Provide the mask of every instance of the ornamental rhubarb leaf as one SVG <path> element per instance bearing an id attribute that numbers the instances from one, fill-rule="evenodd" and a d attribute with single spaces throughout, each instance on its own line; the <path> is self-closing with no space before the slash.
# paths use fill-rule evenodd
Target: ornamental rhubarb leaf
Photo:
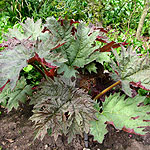
<path id="1" fill-rule="evenodd" d="M 114 60 L 112 60 L 112 67 L 116 74 L 113 74 L 112 77 L 113 78 L 116 80 L 120 80 L 122 83 L 122 89 L 127 95 L 132 96 L 130 87 L 130 83 L 135 83 L 139 82 L 141 86 L 139 87 L 142 87 L 148 90 L 150 90 L 150 60 L 148 55 L 140 57 L 135 53 L 137 52 L 133 52 L 132 47 L 130 47 L 126 50 L 122 45 L 122 49 L 121 56 L 119 56 L 115 50 L 112 50 L 115 56 L 117 62 L 116 64 Z"/>
<path id="2" fill-rule="evenodd" d="M 73 25 L 69 23 L 71 22 L 67 20 L 63 20 L 63 24 L 61 25 L 62 24 L 53 17 L 50 17 L 46 19 L 46 24 L 44 26 L 50 31 L 53 36 L 53 43 L 57 43 L 60 42 L 62 43 L 67 42 L 71 40 L 73 36 L 72 35 L 72 31 L 71 33 L 73 26 Z"/>
<path id="3" fill-rule="evenodd" d="M 108 57 L 108 53 L 104 53 L 96 52 L 95 51 L 100 46 L 94 46 L 96 39 L 102 39 L 107 41 L 106 37 L 102 36 L 99 36 L 104 34 L 104 30 L 100 28 L 95 29 L 93 28 L 87 27 L 83 22 L 81 23 L 71 20 L 72 21 L 64 20 L 58 20 L 58 22 L 55 18 L 51 17 L 49 19 L 48 17 L 44 29 L 45 33 L 47 31 L 53 35 L 54 35 L 54 39 L 52 37 L 53 43 L 57 43 L 61 41 L 62 41 L 62 44 L 58 45 L 52 49 L 50 50 L 57 53 L 60 52 L 64 57 L 64 58 L 68 61 L 59 66 L 58 71 L 58 73 L 64 73 L 64 76 L 69 78 L 73 76 L 76 76 L 76 73 L 79 73 L 74 69 L 77 68 L 82 68 L 86 65 L 94 61 L 95 60 L 100 63 L 103 63 L 104 61 L 108 61 L 109 55 Z M 78 23 L 77 26 L 74 26 L 73 23 Z M 93 70 L 95 69 L 94 67 Z"/>
<path id="4" fill-rule="evenodd" d="M 102 113 L 97 113 L 96 116 L 98 120 L 96 121 L 92 121 L 91 124 L 91 134 L 94 135 L 94 140 L 96 140 L 101 143 L 102 143 L 103 139 L 104 139 L 104 135 L 108 132 L 106 128 L 106 122 L 112 122 L 115 128 L 120 129 L 118 130 L 126 129 L 124 128 L 128 129 L 127 131 L 131 130 L 138 134 L 143 135 L 146 133 L 142 130 L 146 127 L 144 126 L 150 126 L 150 122 L 147 121 L 147 122 L 143 120 L 150 120 L 150 115 L 147 113 L 150 112 L 150 107 L 149 105 L 145 106 L 139 106 L 138 108 L 138 104 L 144 101 L 145 97 L 140 96 L 138 95 L 133 98 L 127 98 L 125 101 L 125 95 L 120 96 L 120 93 L 116 93 L 113 95 L 108 96 L 110 97 L 106 97 L 105 102 L 103 102 Z M 98 109 L 98 104 L 96 106 Z"/>
<path id="5" fill-rule="evenodd" d="M 33 17 L 32 19 L 28 18 L 25 20 L 25 23 L 20 23 L 20 24 L 22 27 L 22 31 L 21 31 L 14 26 L 14 28 L 13 29 L 9 29 L 9 33 L 6 35 L 10 35 L 8 36 L 12 38 L 14 37 L 20 40 L 26 39 L 30 37 L 31 37 L 31 40 L 37 40 L 37 39 L 40 35 L 42 31 L 42 22 L 40 18 L 37 22 L 34 23 Z"/>
<path id="6" fill-rule="evenodd" d="M 35 104 L 33 111 L 33 115 L 30 119 L 35 122 L 35 128 L 37 132 L 36 138 L 38 138 L 43 139 L 43 138 L 47 132 L 47 129 L 51 128 L 52 129 L 52 133 L 51 135 L 55 138 L 53 139 L 57 140 L 58 136 L 63 134 L 67 136 L 68 136 L 68 142 L 70 143 L 75 136 L 77 134 L 81 134 L 84 132 L 88 133 L 89 131 L 89 121 L 94 120 L 94 115 L 96 111 L 93 107 L 94 106 L 94 102 L 89 95 L 82 90 L 83 89 L 78 89 L 74 87 L 76 83 L 72 83 L 72 82 L 65 79 L 58 79 L 56 77 L 54 81 L 50 80 L 49 82 L 44 82 L 39 86 L 37 91 L 35 95 L 34 94 L 31 100 L 31 104 Z"/>
<path id="7" fill-rule="evenodd" d="M 99 46 L 97 45 L 95 46 L 93 45 L 96 39 L 99 34 L 99 31 L 95 31 L 97 30 L 91 32 L 91 28 L 86 26 L 85 25 L 84 23 L 80 23 L 77 27 L 77 32 L 75 32 L 74 37 L 70 38 L 70 40 L 65 44 L 61 47 L 60 47 L 59 51 L 61 51 L 64 56 L 64 58 L 68 60 L 69 61 L 64 64 L 62 64 L 58 70 L 59 73 L 64 72 L 64 76 L 66 77 L 70 77 L 75 76 L 74 66 L 75 67 L 82 68 L 86 65 L 96 60 L 98 62 L 102 63 L 106 60 L 108 60 L 108 53 L 103 53 L 103 57 L 101 57 L 101 53 L 99 52 L 95 52 L 96 48 L 97 50 Z M 68 70 L 70 70 L 71 71 L 69 75 L 66 73 L 66 67 L 68 67 L 67 71 Z M 95 69 L 94 67 L 93 70 Z M 64 66 L 65 64 L 65 68 Z"/>
<path id="8" fill-rule="evenodd" d="M 17 29 L 10 29 L 9 33 L 6 36 L 8 37 L 8 41 L 4 41 L 1 45 L 1 46 L 6 47 L 5 50 L 1 51 L 0 54 L 0 88 L 2 88 L 9 79 L 10 81 L 10 85 L 11 89 L 14 89 L 15 87 L 20 74 L 20 71 L 30 63 L 35 61 L 42 62 L 44 66 L 45 65 L 52 68 L 55 67 L 60 64 L 65 62 L 66 61 L 62 56 L 60 53 L 53 53 L 49 50 L 59 47 L 63 45 L 65 43 L 62 41 L 56 41 L 54 35 L 53 35 L 48 31 L 44 31 L 46 32 L 42 33 L 42 29 L 41 20 L 38 21 L 34 23 L 33 20 L 28 18 L 25 22 L 25 24 L 21 24 L 22 26 L 23 31 L 22 32 Z"/>
<path id="9" fill-rule="evenodd" d="M 11 90 L 12 89 L 14 89 L 17 81 L 19 77 L 20 71 L 25 67 L 28 65 L 27 60 L 32 57 L 32 55 L 31 51 L 30 51 L 22 44 L 18 44 L 20 45 L 15 46 L 15 48 L 11 50 L 12 49 L 5 50 L 1 52 L 0 53 L 0 83 L 0 87 L 2 87 L 9 79 L 10 81 Z"/>
<path id="10" fill-rule="evenodd" d="M 31 86 L 26 84 L 26 80 L 23 78 L 21 78 L 17 83 L 17 84 L 14 90 L 12 91 L 10 87 L 11 87 L 9 82 L 8 84 L 7 82 L 7 84 L 4 88 L 2 92 L 0 94 L 0 103 L 5 104 L 5 107 L 9 110 L 7 111 L 11 111 L 13 108 L 17 109 L 19 105 L 19 102 L 25 103 L 27 99 L 27 96 L 31 96 L 32 94 L 32 88 Z"/>

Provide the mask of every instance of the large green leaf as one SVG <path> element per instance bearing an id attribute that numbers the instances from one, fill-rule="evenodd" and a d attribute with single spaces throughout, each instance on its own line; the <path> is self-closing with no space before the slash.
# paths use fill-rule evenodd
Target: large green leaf
<path id="1" fill-rule="evenodd" d="M 90 126 L 89 121 L 94 120 L 95 109 L 93 108 L 94 102 L 87 93 L 86 93 L 81 89 L 77 89 L 73 86 L 71 81 L 66 80 L 62 79 L 56 79 L 55 77 L 55 81 L 44 82 L 39 86 L 39 90 L 37 92 L 33 97 L 31 100 L 31 104 L 35 104 L 33 111 L 33 115 L 30 119 L 35 122 L 35 127 L 37 135 L 35 136 L 42 139 L 45 135 L 47 133 L 47 129 L 51 128 L 52 130 L 52 136 L 54 136 L 55 140 L 56 140 L 58 136 L 63 134 L 68 136 L 68 142 L 71 142 L 73 138 L 74 138 L 76 134 L 81 134 L 81 136 L 83 132 L 89 133 L 89 128 Z"/>
<path id="2" fill-rule="evenodd" d="M 142 120 L 150 120 L 150 118 L 149 114 L 146 113 L 149 112 L 150 112 L 150 107 L 149 105 L 145 106 L 142 106 L 138 107 L 138 104 L 144 101 L 145 97 L 144 97 L 137 95 L 136 97 L 132 98 L 127 98 L 125 101 L 125 95 L 120 96 L 120 93 L 116 93 L 116 94 L 106 97 L 105 101 L 103 104 L 103 108 L 102 106 L 103 112 L 101 113 L 97 113 L 96 116 L 98 120 L 96 121 L 92 121 L 91 124 L 91 134 L 95 135 L 94 136 L 94 139 L 100 142 L 100 143 L 103 141 L 104 137 L 104 135 L 108 132 L 106 128 L 106 121 L 108 122 L 112 122 L 116 128 L 121 130 L 124 126 L 125 127 L 128 129 L 134 129 L 134 132 L 139 134 L 144 135 L 145 133 L 143 130 L 144 126 L 150 126 L 150 122 L 146 122 Z M 131 118 L 133 117 L 137 118 L 135 119 Z"/>
<path id="3" fill-rule="evenodd" d="M 68 78 L 73 77 L 71 76 L 76 76 L 77 70 L 76 72 L 75 67 L 83 68 L 86 65 L 94 61 L 95 60 L 100 63 L 106 62 L 110 61 L 107 51 L 106 53 L 95 52 L 95 50 L 99 48 L 99 46 L 94 46 L 96 38 L 100 33 L 99 31 L 95 31 L 91 32 L 92 29 L 84 24 L 83 22 L 79 23 L 77 26 L 73 26 L 73 25 L 70 21 L 66 20 L 61 20 L 60 19 L 61 23 L 55 20 L 57 19 L 51 17 L 49 18 L 48 18 L 46 23 L 45 25 L 51 32 L 55 36 L 54 40 L 55 42 L 62 41 L 66 42 L 65 44 L 60 47 L 54 50 L 58 51 L 56 52 L 61 52 L 64 57 L 67 61 L 67 62 L 62 64 L 58 69 L 58 73 L 60 73 L 64 72 L 64 76 Z M 92 66 L 91 66 L 89 71 L 94 70 L 96 69 L 94 65 L 93 64 L 93 69 Z"/>
<path id="4" fill-rule="evenodd" d="M 13 108 L 17 109 L 19 105 L 19 102 L 25 103 L 27 99 L 27 96 L 31 96 L 32 94 L 32 88 L 31 86 L 26 84 L 26 80 L 23 78 L 21 78 L 17 83 L 17 85 L 13 91 L 11 89 L 10 83 L 7 83 L 7 84 L 3 90 L 0 94 L 0 103 L 6 104 L 5 105 L 5 107 L 9 110 L 7 111 L 11 111 Z"/>
<path id="5" fill-rule="evenodd" d="M 132 82 L 140 82 L 142 86 L 146 89 L 150 90 L 150 60 L 148 55 L 140 57 L 135 53 L 137 52 L 133 52 L 132 47 L 130 47 L 126 50 L 122 45 L 122 49 L 121 56 L 118 56 L 117 52 L 114 50 L 112 50 L 115 56 L 117 63 L 117 65 L 112 59 L 112 64 L 113 70 L 117 72 L 117 74 L 113 74 L 112 77 L 116 80 L 121 80 L 122 84 L 122 88 L 125 93 L 130 96 L 131 96 L 131 91 L 129 83 Z"/>
<path id="6" fill-rule="evenodd" d="M 86 65 L 96 60 L 97 62 L 102 63 L 105 61 L 108 61 L 108 53 L 104 53 L 96 52 L 94 51 L 100 47 L 98 45 L 94 46 L 93 45 L 97 36 L 99 35 L 99 31 L 95 31 L 92 33 L 90 33 L 90 30 L 92 30 L 83 23 L 80 23 L 77 27 L 77 32 L 75 33 L 75 37 L 71 39 L 70 40 L 67 44 L 65 44 L 61 47 L 60 48 L 64 56 L 68 61 L 66 64 L 68 68 L 71 68 L 72 72 L 69 73 L 71 74 L 64 73 L 65 77 L 71 77 L 70 75 L 74 76 L 74 70 L 73 72 L 74 67 L 77 67 L 82 68 Z M 59 72 L 64 72 L 66 71 L 64 67 L 63 66 L 64 64 L 61 65 Z M 95 70 L 95 68 L 92 69 L 93 70 Z M 63 67 L 64 69 L 64 70 L 62 69 Z M 90 69 L 91 71 L 91 67 Z M 66 69 L 68 70 L 70 69 Z"/>

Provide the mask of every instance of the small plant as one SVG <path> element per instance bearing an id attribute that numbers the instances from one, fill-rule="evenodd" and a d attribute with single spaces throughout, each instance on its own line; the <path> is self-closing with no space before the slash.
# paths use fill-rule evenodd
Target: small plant
<path id="1" fill-rule="evenodd" d="M 4 39 L 3 39 L 2 35 L 3 33 L 7 33 L 8 32 L 8 28 L 11 28 L 13 26 L 9 23 L 8 19 L 9 21 L 9 18 L 7 14 L 3 13 L 1 13 L 0 16 L 0 43 L 2 43 Z M 3 49 L 1 48 L 0 48 L 1 51 Z"/>
<path id="2" fill-rule="evenodd" d="M 101 143 L 104 138 L 104 136 L 107 132 L 105 123 L 110 123 L 119 129 L 123 129 L 129 132 L 131 128 L 132 133 L 144 134 L 141 128 L 138 127 L 150 125 L 147 112 L 149 112 L 149 105 L 138 107 L 138 104 L 144 101 L 145 97 L 137 95 L 136 97 L 132 98 L 132 90 L 129 86 L 136 86 L 148 90 L 150 89 L 150 82 L 149 78 L 150 70 L 150 61 L 148 56 L 140 57 L 134 52 L 133 52 L 131 47 L 126 50 L 121 44 L 118 44 L 113 41 L 109 42 L 105 35 L 107 31 L 102 28 L 93 26 L 91 27 L 85 25 L 85 23 L 72 20 L 66 20 L 59 19 L 58 21 L 52 17 L 47 19 L 46 23 L 43 25 L 40 19 L 34 23 L 33 19 L 27 19 L 24 24 L 21 22 L 22 30 L 14 28 L 9 30 L 9 33 L 5 36 L 8 40 L 3 42 L 1 46 L 6 48 L 0 52 L 0 91 L 0 103 L 10 111 L 14 108 L 17 109 L 20 102 L 23 103 L 30 97 L 30 104 L 34 105 L 33 114 L 30 119 L 35 122 L 36 138 L 44 139 L 43 138 L 49 129 L 52 135 L 56 141 L 59 135 L 67 135 L 70 143 L 76 134 L 89 133 L 93 134 L 95 139 Z M 112 79 L 117 82 L 107 88 L 95 97 L 94 99 L 86 92 L 77 85 L 77 80 L 80 73 L 86 70 L 99 74 L 99 68 L 97 64 L 103 65 L 104 62 L 110 62 L 113 68 Z M 101 107 L 95 100 L 99 99 L 100 96 L 121 83 L 121 89 L 129 98 L 125 100 L 125 95 L 121 95 L 117 93 L 106 98 Z M 22 76 L 21 71 L 30 72 L 34 67 L 42 76 L 41 82 L 37 84 L 28 83 L 28 76 Z M 122 50 L 120 56 L 113 48 L 121 46 Z M 114 54 L 115 60 L 110 60 L 109 53 L 111 49 Z M 99 42 L 106 43 L 103 47 Z"/>

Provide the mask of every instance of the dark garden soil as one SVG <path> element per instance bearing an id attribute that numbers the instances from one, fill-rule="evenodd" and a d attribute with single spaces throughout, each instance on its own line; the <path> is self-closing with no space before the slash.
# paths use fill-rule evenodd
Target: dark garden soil
<path id="1" fill-rule="evenodd" d="M 47 134 L 43 140 L 44 141 L 37 140 L 33 141 L 34 137 L 34 130 L 32 126 L 33 124 L 32 122 L 28 120 L 29 118 L 32 114 L 32 107 L 30 106 L 22 106 L 25 108 L 21 109 L 21 108 L 17 111 L 13 111 L 8 114 L 7 113 L 5 109 L 0 108 L 1 113 L 0 118 L 0 150 L 83 150 L 84 148 L 84 142 L 83 138 L 78 135 L 76 137 L 71 144 L 67 144 L 66 139 L 65 137 L 59 137 L 57 141 L 55 142 L 53 138 L 48 135 Z M 107 127 L 109 131 L 104 140 L 102 144 L 100 144 L 95 141 L 93 141 L 93 137 L 89 134 L 89 149 L 92 150 L 150 150 L 150 134 L 146 134 L 148 135 L 142 137 L 137 135 L 133 135 L 125 132 L 123 131 L 119 131 L 115 129 L 111 125 L 107 126 Z"/>

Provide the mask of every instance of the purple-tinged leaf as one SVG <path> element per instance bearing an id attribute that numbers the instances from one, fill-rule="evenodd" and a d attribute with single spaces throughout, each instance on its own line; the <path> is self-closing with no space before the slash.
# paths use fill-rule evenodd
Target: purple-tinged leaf
<path id="1" fill-rule="evenodd" d="M 137 82 L 136 83 L 134 82 L 130 82 L 130 84 L 134 87 L 138 87 L 148 91 L 150 91 L 150 89 L 148 89 L 141 84 L 141 81 Z"/>
<path id="2" fill-rule="evenodd" d="M 101 52 L 110 52 L 111 50 L 111 48 L 117 48 L 122 46 L 120 45 L 125 45 L 129 44 L 125 42 L 121 43 L 117 43 L 113 41 L 105 45 L 101 48 L 97 49 Z M 102 39 L 100 39 L 100 38 L 95 40 L 100 41 L 104 43 L 108 43 Z"/>
<path id="3" fill-rule="evenodd" d="M 62 78 L 61 79 L 55 78 L 54 81 L 46 82 L 42 82 L 38 89 L 36 95 L 35 93 L 31 99 L 31 104 L 35 104 L 33 110 L 33 115 L 30 119 L 35 122 L 35 128 L 37 132 L 36 137 L 37 138 L 43 139 L 47 132 L 47 129 L 51 127 L 52 131 L 51 137 L 52 135 L 56 141 L 58 137 L 58 136 L 62 134 L 66 135 L 68 138 L 68 143 L 70 143 L 75 136 L 77 134 L 81 134 L 84 132 L 88 133 L 90 128 L 90 124 L 89 124 L 91 120 L 95 120 L 94 115 L 96 111 L 93 107 L 95 102 L 91 99 L 91 98 L 84 90 L 75 88 L 75 81 L 73 84 L 70 80 Z"/>
<path id="4" fill-rule="evenodd" d="M 10 81 L 9 79 L 6 83 L 6 84 L 5 84 L 0 88 L 0 92 L 4 91 L 3 90 L 7 84 L 7 83 L 11 82 Z"/>
<path id="5" fill-rule="evenodd" d="M 96 39 L 96 41 L 99 41 L 103 43 L 108 43 L 108 41 L 104 38 L 106 37 L 100 36 L 98 35 Z"/>
<path id="6" fill-rule="evenodd" d="M 125 46 L 123 45 L 128 45 L 128 43 L 124 42 L 122 43 L 115 43 L 112 47 L 112 48 L 116 48 L 121 47 L 121 45 Z"/>
<path id="7" fill-rule="evenodd" d="M 52 64 L 47 62 L 46 61 L 44 58 L 40 58 L 38 54 L 36 53 L 35 52 L 35 56 L 31 58 L 26 62 L 30 63 L 28 64 L 33 63 L 36 61 L 41 63 L 46 66 L 50 68 L 57 68 L 57 66 L 50 65 Z"/>
<path id="8" fill-rule="evenodd" d="M 99 48 L 100 52 L 110 52 L 111 50 L 112 45 L 113 46 L 115 42 L 113 41 L 107 44 L 101 48 Z"/>
<path id="9" fill-rule="evenodd" d="M 2 41 L 4 42 L 0 44 L 0 47 L 6 47 L 10 49 L 13 49 L 15 45 L 16 46 L 18 44 L 20 44 L 20 40 L 19 40 L 14 37 L 15 38 L 11 38 L 6 41 Z"/>
<path id="10" fill-rule="evenodd" d="M 44 71 L 47 76 L 52 78 L 53 79 L 54 79 L 55 73 L 57 66 L 54 66 L 50 63 L 46 62 L 44 58 L 40 58 L 38 54 L 36 53 L 35 52 L 35 56 L 29 59 L 27 62 L 30 64 L 34 63 L 36 61 L 43 65 L 44 65 L 50 68 L 49 72 L 48 70 L 44 70 Z"/>
<path id="11" fill-rule="evenodd" d="M 126 128 L 125 126 L 121 129 L 124 131 L 128 133 L 138 135 L 142 135 L 140 134 L 135 133 L 134 129 Z M 109 121 L 107 121 L 106 124 L 110 124 L 111 125 L 115 128 L 116 128 L 113 122 Z"/>
<path id="12" fill-rule="evenodd" d="M 108 33 L 108 31 L 103 28 L 98 27 L 94 27 L 94 30 L 98 30 L 105 33 Z"/>
<path id="13" fill-rule="evenodd" d="M 63 59 L 59 52 L 57 53 L 53 53 L 49 50 L 59 49 L 62 45 L 64 45 L 66 41 L 65 40 L 64 42 L 59 33 L 56 35 L 60 35 L 57 37 L 54 32 L 50 32 L 50 33 L 46 32 L 42 33 L 42 29 L 41 20 L 38 20 L 38 21 L 34 23 L 33 19 L 28 18 L 25 22 L 25 24 L 21 23 L 23 31 L 22 32 L 15 28 L 14 29 L 10 29 L 8 34 L 6 36 L 9 40 L 0 45 L 6 47 L 5 50 L 1 51 L 0 54 L 0 88 L 2 88 L 9 79 L 10 81 L 10 85 L 11 89 L 14 89 L 18 80 L 20 73 L 21 70 L 28 65 L 29 61 L 38 61 L 47 66 L 51 68 L 57 68 L 55 67 L 63 62 L 67 61 Z M 47 22 L 47 25 L 52 26 L 54 25 L 53 22 Z M 71 35 L 72 37 L 71 30 L 73 28 L 70 28 L 68 38 L 68 40 Z M 56 26 L 57 30 L 59 29 L 57 27 L 61 28 L 60 24 L 55 20 L 59 25 L 60 26 Z M 48 27 L 43 30 L 49 30 L 49 28 Z M 52 72 L 52 71 L 47 74 L 54 73 Z M 57 65 L 54 64 L 57 63 Z M 70 27 L 70 22 L 69 25 Z"/>
<path id="14" fill-rule="evenodd" d="M 116 59 L 117 63 L 116 62 L 112 60 L 112 68 L 119 74 L 113 74 L 112 77 L 116 80 L 120 80 L 122 83 L 122 88 L 125 93 L 130 96 L 132 96 L 130 85 L 130 82 L 132 86 L 133 85 L 138 86 L 144 89 L 150 90 L 150 60 L 148 55 L 144 56 L 140 58 L 134 51 L 133 53 L 132 47 L 130 47 L 126 50 L 122 45 L 121 57 L 120 55 L 119 57 L 116 51 L 112 49 L 113 52 Z M 135 83 L 137 84 L 134 84 Z"/>
<path id="15" fill-rule="evenodd" d="M 17 81 L 19 77 L 20 71 L 25 67 L 28 65 L 27 60 L 32 57 L 32 53 L 30 48 L 30 50 L 26 48 L 23 44 L 18 44 L 20 45 L 14 46 L 16 47 L 12 49 L 8 49 L 4 51 L 0 52 L 0 69 L 1 67 L 0 74 L 0 89 L 9 79 L 10 81 L 10 85 L 11 89 L 14 89 Z"/>
<path id="16" fill-rule="evenodd" d="M 142 130 L 147 126 L 150 126 L 150 122 L 148 121 L 143 121 L 146 120 L 150 120 L 150 114 L 148 114 L 150 111 L 149 106 L 142 106 L 138 107 L 138 103 L 139 104 L 144 101 L 145 97 L 144 96 L 140 96 L 138 95 L 133 98 L 127 98 L 125 101 L 125 95 L 122 95 L 121 97 L 120 93 L 116 93 L 112 95 L 111 95 L 108 97 L 106 97 L 104 102 L 103 103 L 102 110 L 104 110 L 100 113 L 97 113 L 96 116 L 98 120 L 96 121 L 92 121 L 91 124 L 91 134 L 94 135 L 94 140 L 98 140 L 101 144 L 104 138 L 104 135 L 108 132 L 106 126 L 107 126 L 106 123 L 108 124 L 112 124 L 116 129 L 123 130 L 130 133 L 135 133 L 140 135 L 144 135 L 147 133 L 146 132 Z M 97 105 L 96 108 L 99 108 Z"/>

